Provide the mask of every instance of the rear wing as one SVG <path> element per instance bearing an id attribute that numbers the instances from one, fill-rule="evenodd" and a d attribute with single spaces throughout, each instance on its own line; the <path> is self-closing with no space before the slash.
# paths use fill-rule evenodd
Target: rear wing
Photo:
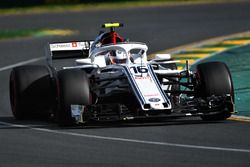
<path id="1" fill-rule="evenodd" d="M 89 53 L 90 46 L 92 42 L 93 41 L 79 41 L 77 42 L 68 42 L 54 43 L 50 43 L 49 46 L 49 55 L 53 61 L 53 59 L 59 59 L 76 58 L 84 58 L 88 57 Z"/>
<path id="2" fill-rule="evenodd" d="M 52 65 L 52 61 L 56 59 L 70 59 L 87 58 L 89 55 L 89 50 L 93 41 L 89 40 L 87 40 L 85 41 L 64 42 L 61 42 L 49 43 L 46 50 L 47 50 L 46 57 L 47 55 L 47 60 L 50 65 Z"/>

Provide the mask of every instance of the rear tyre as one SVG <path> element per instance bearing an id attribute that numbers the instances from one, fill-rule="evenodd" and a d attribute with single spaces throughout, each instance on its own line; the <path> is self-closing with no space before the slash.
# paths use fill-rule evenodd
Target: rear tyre
<path id="1" fill-rule="evenodd" d="M 197 96 L 204 98 L 209 97 L 213 95 L 218 96 L 224 96 L 229 94 L 231 96 L 232 100 L 231 100 L 225 104 L 225 107 L 220 113 L 211 115 L 207 115 L 201 116 L 202 119 L 211 121 L 216 120 L 224 120 L 231 116 L 231 114 L 234 110 L 234 93 L 233 84 L 230 72 L 228 68 L 225 63 L 219 62 L 207 62 L 209 63 L 205 63 L 197 65 L 197 77 L 199 84 L 198 82 Z"/>
<path id="2" fill-rule="evenodd" d="M 58 91 L 59 89 L 58 95 L 59 103 L 57 113 L 56 113 L 58 125 L 61 126 L 69 126 L 73 125 L 75 121 L 71 114 L 71 106 L 72 104 L 77 105 L 89 105 L 91 102 L 89 85 L 89 81 L 86 73 L 83 71 L 79 69 L 66 69 L 68 70 L 63 70 L 58 72 Z"/>
<path id="3" fill-rule="evenodd" d="M 12 70 L 10 75 L 9 88 L 10 101 L 13 115 L 17 120 L 24 119 L 28 119 L 45 117 L 48 118 L 50 109 L 53 108 L 55 101 L 55 93 L 53 85 L 53 81 L 50 74 L 50 69 L 46 66 L 42 66 L 29 65 L 17 67 Z"/>

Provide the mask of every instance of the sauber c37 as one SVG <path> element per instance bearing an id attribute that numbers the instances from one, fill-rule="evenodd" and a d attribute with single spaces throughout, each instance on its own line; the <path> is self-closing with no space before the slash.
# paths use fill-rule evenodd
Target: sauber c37
<path id="1" fill-rule="evenodd" d="M 152 60 L 147 60 L 147 53 L 148 47 L 145 43 L 137 42 L 131 42 L 123 38 L 115 31 L 115 27 L 121 27 L 123 24 L 115 23 L 108 23 L 101 26 L 110 29 L 106 32 L 101 32 L 94 41 L 68 42 L 50 43 L 48 48 L 47 61 L 47 65 L 30 65 L 20 66 L 13 69 L 10 76 L 10 98 L 13 115 L 17 119 L 30 119 L 36 117 L 53 117 L 60 126 L 68 126 L 76 124 L 85 124 L 91 121 L 103 121 L 147 119 L 154 118 L 198 116 L 205 120 L 223 120 L 229 118 L 234 111 L 234 94 L 233 85 L 230 73 L 227 66 L 221 62 L 213 62 L 198 64 L 195 70 L 191 71 L 187 63 L 186 68 L 181 70 L 177 70 L 176 61 L 166 54 L 158 55 Z M 68 61 L 74 58 L 74 64 L 69 66 L 55 67 L 56 60 Z"/>

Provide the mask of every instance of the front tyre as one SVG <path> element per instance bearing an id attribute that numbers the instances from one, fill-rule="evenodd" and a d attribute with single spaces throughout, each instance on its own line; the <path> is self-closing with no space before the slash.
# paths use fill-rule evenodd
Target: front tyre
<path id="1" fill-rule="evenodd" d="M 219 62 L 207 62 L 209 63 L 204 63 L 197 65 L 197 81 L 198 79 L 197 96 L 200 97 L 205 98 L 213 96 L 219 96 L 224 97 L 222 96 L 230 95 L 230 100 L 225 103 L 225 108 L 220 111 L 216 114 L 208 115 L 201 116 L 202 119 L 211 121 L 216 120 L 224 120 L 231 116 L 231 113 L 234 112 L 234 93 L 233 84 L 230 72 L 228 68 L 225 63 Z"/>
<path id="2" fill-rule="evenodd" d="M 61 126 L 68 126 L 73 125 L 75 121 L 71 114 L 71 105 L 83 105 L 85 106 L 90 104 L 91 102 L 89 85 L 89 81 L 86 73 L 83 71 L 79 69 L 66 69 L 68 70 L 63 70 L 58 72 L 58 78 L 57 76 L 58 82 L 57 81 L 58 85 L 57 84 L 58 90 L 58 97 L 59 101 L 57 113 L 56 113 L 58 125 Z"/>

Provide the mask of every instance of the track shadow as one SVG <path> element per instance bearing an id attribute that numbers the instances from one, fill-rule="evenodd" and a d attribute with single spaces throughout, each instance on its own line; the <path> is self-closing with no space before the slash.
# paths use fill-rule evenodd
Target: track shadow
<path id="1" fill-rule="evenodd" d="M 228 120 L 222 121 L 204 121 L 200 119 L 190 118 L 192 119 L 164 119 L 158 120 L 140 121 L 129 121 L 123 122 L 125 121 L 109 122 L 92 122 L 85 126 L 80 126 L 72 127 L 70 128 L 78 129 L 76 128 L 88 129 L 92 129 L 111 128 L 123 128 L 138 127 L 142 127 L 169 126 L 179 126 L 188 125 L 211 124 L 230 123 L 232 123 L 233 122 Z"/>
<path id="2" fill-rule="evenodd" d="M 151 120 L 129 121 L 120 121 L 100 122 L 96 122 L 92 121 L 86 125 L 78 125 L 67 127 L 60 127 L 54 122 L 50 120 L 16 120 L 15 118 L 11 117 L 0 117 L 0 130 L 3 129 L 22 129 L 43 128 L 54 130 L 73 129 L 96 129 L 117 128 L 123 128 L 140 127 L 171 126 L 180 126 L 189 125 L 210 124 L 228 124 L 236 123 L 238 122 L 229 120 L 219 121 L 204 121 L 199 118 L 194 117 L 190 118 L 170 119 L 157 119 Z"/>

